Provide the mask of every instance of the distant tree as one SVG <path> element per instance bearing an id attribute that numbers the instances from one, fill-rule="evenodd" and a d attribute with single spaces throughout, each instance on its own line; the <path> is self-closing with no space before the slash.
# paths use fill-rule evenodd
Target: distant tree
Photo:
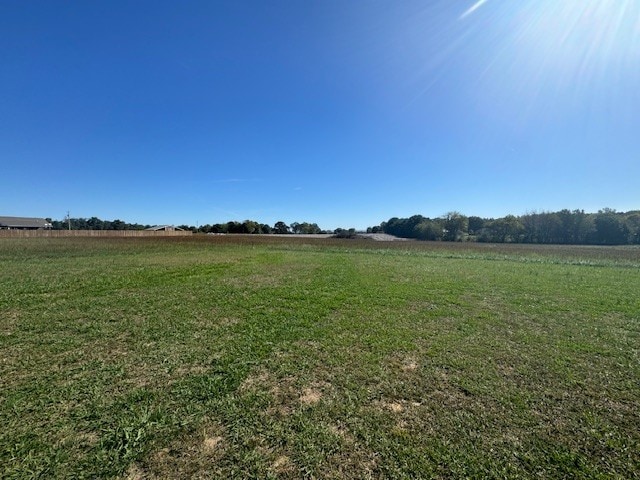
<path id="1" fill-rule="evenodd" d="M 307 232 L 310 234 L 321 234 L 322 232 L 322 230 L 317 223 L 310 223 L 312 224 L 308 224 L 308 228 Z"/>
<path id="2" fill-rule="evenodd" d="M 593 234 L 594 243 L 604 245 L 617 245 L 627 243 L 629 234 L 628 228 L 621 217 L 614 210 L 608 209 L 600 210 L 595 216 L 594 221 L 595 230 Z"/>
<path id="3" fill-rule="evenodd" d="M 640 244 L 640 211 L 636 212 L 628 212 L 625 217 L 625 221 L 629 234 L 628 239 L 628 243 L 633 244 Z"/>
<path id="4" fill-rule="evenodd" d="M 516 243 L 523 240 L 524 227 L 518 218 L 512 215 L 507 216 L 490 222 L 489 227 L 492 232 L 493 241 L 503 243 Z"/>
<path id="5" fill-rule="evenodd" d="M 415 215 L 409 218 L 400 218 L 394 217 L 383 223 L 381 226 L 384 232 L 388 234 L 404 238 L 415 238 L 415 227 L 422 222 L 427 219 L 421 215 Z"/>
<path id="6" fill-rule="evenodd" d="M 468 219 L 468 233 L 471 235 L 475 235 L 479 233 L 483 228 L 485 223 L 485 219 L 477 216 L 469 216 Z"/>
<path id="7" fill-rule="evenodd" d="M 217 223 L 219 224 L 212 224 L 210 228 L 208 233 L 223 234 L 228 232 L 228 228 L 227 224 L 223 224 Z"/>
<path id="8" fill-rule="evenodd" d="M 102 220 L 95 216 L 88 219 L 84 218 L 72 218 L 61 220 L 51 220 L 52 229 L 57 230 L 67 230 L 70 224 L 72 230 L 137 230 L 146 228 L 146 226 L 135 223 L 128 223 L 121 220 L 107 221 L 109 220 Z"/>
<path id="9" fill-rule="evenodd" d="M 384 233 L 397 236 L 401 236 L 402 231 L 401 228 L 401 220 L 397 217 L 392 217 L 386 222 L 384 222 L 380 225 L 383 229 Z"/>
<path id="10" fill-rule="evenodd" d="M 468 232 L 468 218 L 456 211 L 447 213 L 443 219 L 443 224 L 444 230 L 443 239 L 449 241 L 462 241 Z"/>
<path id="11" fill-rule="evenodd" d="M 443 229 L 442 224 L 438 221 L 426 219 L 422 221 L 414 227 L 414 233 L 412 238 L 423 240 L 432 241 L 441 240 L 443 236 Z"/>
<path id="12" fill-rule="evenodd" d="M 584 211 L 578 210 L 571 211 L 567 209 L 563 209 L 555 214 L 560 223 L 555 240 L 556 243 L 573 244 L 586 243 L 588 239 L 592 225 Z"/>
<path id="13" fill-rule="evenodd" d="M 277 234 L 286 234 L 290 233 L 288 225 L 282 221 L 279 221 L 275 223 L 273 228 L 273 232 Z"/>
<path id="14" fill-rule="evenodd" d="M 539 218 L 537 223 L 538 229 L 538 242 L 548 244 L 560 243 L 563 236 L 562 231 L 562 223 L 558 215 L 555 213 L 548 212 L 539 214 Z"/>
<path id="15" fill-rule="evenodd" d="M 77 230 L 86 230 L 89 228 L 87 224 L 87 220 L 84 218 L 71 218 L 70 220 L 72 228 L 72 229 Z"/>
<path id="16" fill-rule="evenodd" d="M 117 219 L 111 223 L 111 229 L 114 230 L 125 230 L 126 228 L 126 224 L 124 221 Z"/>
<path id="17" fill-rule="evenodd" d="M 227 223 L 227 233 L 232 234 L 239 234 L 246 233 L 245 228 L 243 224 L 236 221 L 230 221 L 228 222 Z"/>
<path id="18" fill-rule="evenodd" d="M 584 210 L 574 210 L 575 220 L 574 218 L 572 237 L 572 243 L 577 244 L 587 244 L 590 236 L 591 236 L 594 229 L 594 217 L 585 213 Z"/>
<path id="19" fill-rule="evenodd" d="M 242 225 L 243 225 L 243 233 L 253 234 L 256 233 L 260 233 L 260 224 L 254 221 L 250 220 L 245 220 Z"/>
<path id="20" fill-rule="evenodd" d="M 300 223 L 294 222 L 290 226 L 293 233 L 304 234 L 316 234 L 321 233 L 321 229 L 316 223 L 312 223 L 304 222 Z"/>
<path id="21" fill-rule="evenodd" d="M 104 222 L 95 216 L 90 218 L 87 222 L 87 226 L 89 229 L 96 230 L 103 230 L 104 228 Z"/>
<path id="22" fill-rule="evenodd" d="M 357 238 L 357 234 L 355 229 L 353 228 L 348 229 L 338 228 L 334 230 L 334 237 L 336 238 L 349 239 Z"/>
<path id="23" fill-rule="evenodd" d="M 272 227 L 267 224 L 261 224 L 260 226 L 260 230 L 262 234 L 271 234 L 273 231 Z"/>

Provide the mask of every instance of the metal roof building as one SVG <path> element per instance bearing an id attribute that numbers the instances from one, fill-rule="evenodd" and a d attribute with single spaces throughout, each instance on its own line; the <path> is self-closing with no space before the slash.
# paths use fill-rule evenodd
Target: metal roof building
<path id="1" fill-rule="evenodd" d="M 144 229 L 147 231 L 184 231 L 182 228 L 176 227 L 172 225 L 157 225 Z"/>
<path id="2" fill-rule="evenodd" d="M 14 217 L 0 216 L 0 229 L 18 229 L 25 230 L 48 229 L 52 229 L 52 224 L 45 219 L 41 218 Z"/>

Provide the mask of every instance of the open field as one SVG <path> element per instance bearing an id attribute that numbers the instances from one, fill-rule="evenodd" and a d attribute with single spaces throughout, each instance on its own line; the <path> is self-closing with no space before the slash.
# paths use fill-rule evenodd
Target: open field
<path id="1" fill-rule="evenodd" d="M 264 237 L 198 236 L 170 238 L 0 239 L 0 478 L 640 478 L 640 250 L 636 248 L 558 247 L 323 240 Z"/>

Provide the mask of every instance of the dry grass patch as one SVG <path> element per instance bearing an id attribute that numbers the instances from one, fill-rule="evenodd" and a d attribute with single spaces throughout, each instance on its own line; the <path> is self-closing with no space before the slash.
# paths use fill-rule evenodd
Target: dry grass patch
<path id="1" fill-rule="evenodd" d="M 202 445 L 202 449 L 204 453 L 209 454 L 214 454 L 220 449 L 223 438 L 222 436 L 216 436 L 210 437 L 208 436 L 203 439 Z"/>
<path id="2" fill-rule="evenodd" d="M 17 324 L 21 318 L 21 312 L 16 309 L 8 309 L 2 312 L 2 319 L 0 323 L 0 332 L 4 335 L 8 336 L 13 334 Z"/>
<path id="3" fill-rule="evenodd" d="M 259 391 L 259 390 L 268 389 L 271 384 L 272 386 L 272 378 L 268 371 L 261 369 L 259 371 L 247 376 L 241 384 L 239 388 L 239 393 L 243 393 Z"/>
<path id="4" fill-rule="evenodd" d="M 142 460 L 131 465 L 123 480 L 153 480 L 190 478 L 197 479 L 220 478 L 219 462 L 223 459 L 228 452 L 228 445 L 225 439 L 223 427 L 216 423 L 208 423 L 196 432 L 182 435 L 174 440 L 167 446 L 149 454 Z"/>
<path id="5" fill-rule="evenodd" d="M 412 360 L 409 360 L 403 364 L 401 368 L 404 372 L 413 372 L 417 370 L 418 368 L 418 363 Z"/>
<path id="6" fill-rule="evenodd" d="M 125 480 L 144 480 L 149 478 L 141 468 L 136 464 L 132 464 L 128 469 L 126 473 L 122 478 Z"/>
<path id="7" fill-rule="evenodd" d="M 302 393 L 302 394 L 299 398 L 300 402 L 305 405 L 314 405 L 318 403 L 321 399 L 323 395 L 319 390 L 312 388 L 305 388 Z"/>
<path id="8" fill-rule="evenodd" d="M 295 470 L 295 466 L 292 462 L 291 458 L 286 455 L 280 455 L 275 459 L 271 465 L 271 471 L 278 475 L 283 475 L 289 473 L 293 473 Z"/>

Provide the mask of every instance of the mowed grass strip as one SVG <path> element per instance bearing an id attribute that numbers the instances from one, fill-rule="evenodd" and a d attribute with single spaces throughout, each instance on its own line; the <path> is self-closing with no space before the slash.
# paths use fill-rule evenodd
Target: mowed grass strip
<path id="1" fill-rule="evenodd" d="M 639 249 L 459 245 L 412 243 L 393 245 L 370 242 L 233 237 L 177 239 L 2 239 L 0 248 L 0 477 L 16 478 L 638 478 L 640 470 L 640 255 Z"/>

